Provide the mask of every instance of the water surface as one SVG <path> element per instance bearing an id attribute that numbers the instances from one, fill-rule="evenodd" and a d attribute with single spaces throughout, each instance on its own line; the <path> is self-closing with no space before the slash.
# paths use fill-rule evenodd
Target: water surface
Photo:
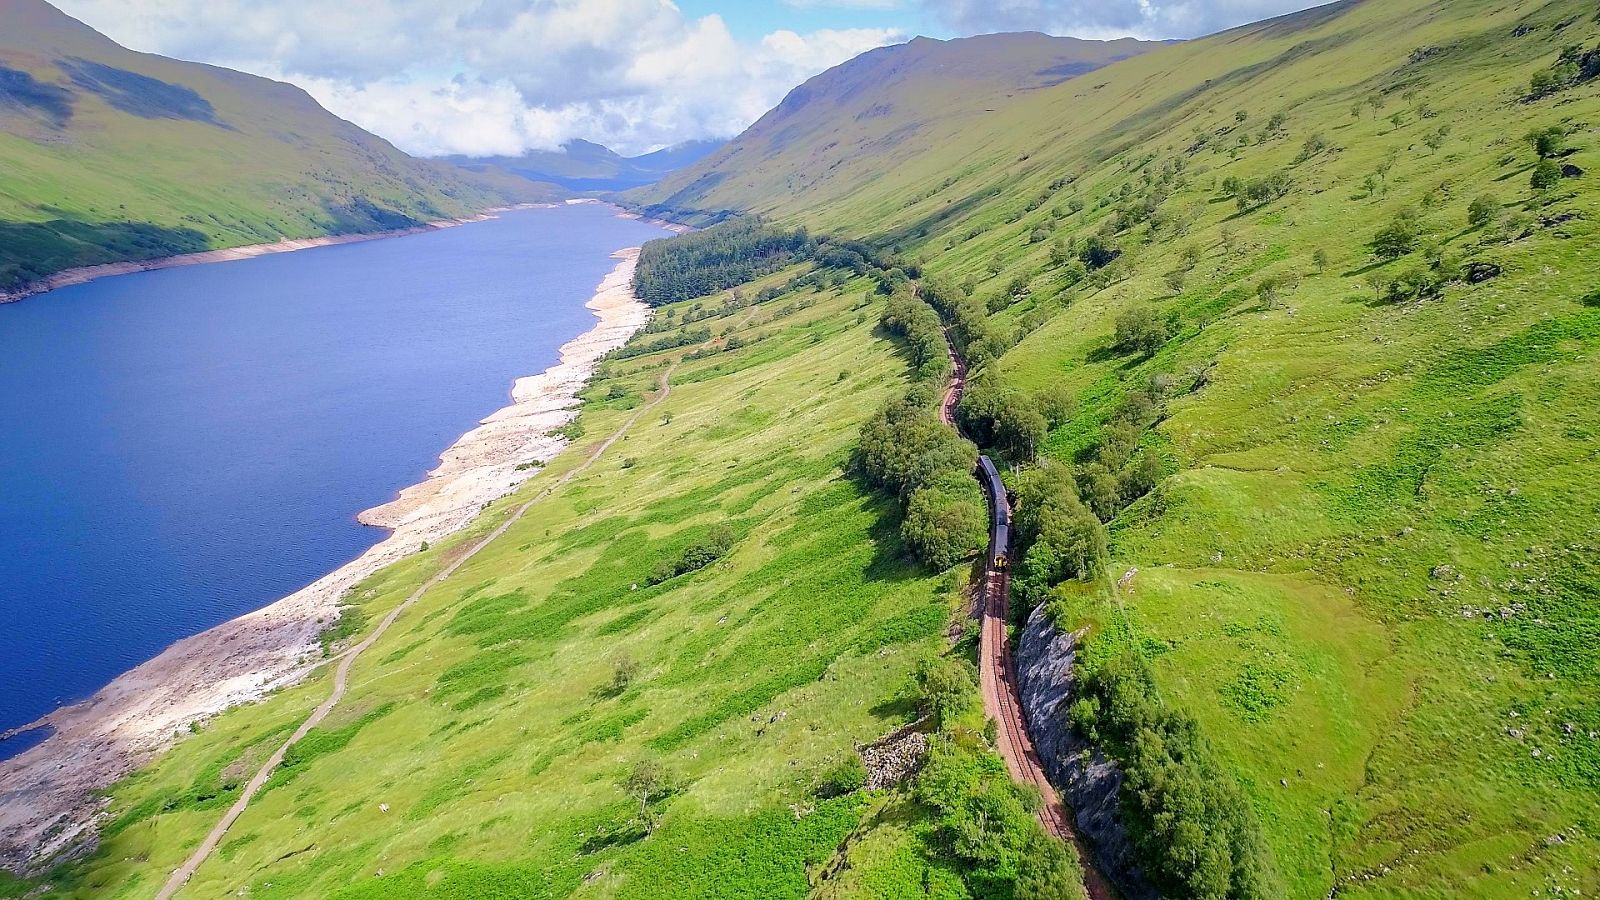
<path id="1" fill-rule="evenodd" d="M 497 219 L 419 235 L 111 278 L 0 306 L 0 643 L 0 731 L 20 725 L 92 692 L 177 640 L 284 597 L 363 552 L 384 534 L 356 524 L 354 516 L 422 478 L 442 450 L 506 401 L 513 380 L 555 364 L 560 345 L 595 324 L 584 304 L 615 262 L 608 254 L 666 234 L 654 226 L 617 218 L 605 207 L 586 205 L 508 213 Z M 23 749 L 15 740 L 0 755 Z"/>

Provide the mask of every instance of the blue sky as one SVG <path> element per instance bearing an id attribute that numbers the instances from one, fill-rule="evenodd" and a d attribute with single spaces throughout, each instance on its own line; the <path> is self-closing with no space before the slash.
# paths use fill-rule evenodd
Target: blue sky
<path id="1" fill-rule="evenodd" d="M 334 112 L 418 155 L 512 156 L 582 137 L 633 155 L 689 140 L 730 138 L 749 125 L 799 83 L 864 51 L 922 34 L 938 38 L 1027 29 L 1086 38 L 1188 38 L 1314 5 L 1310 0 L 349 0 L 54 0 L 67 12 L 133 49 L 225 66 L 297 84 Z"/>
<path id="2" fill-rule="evenodd" d="M 919 34 L 935 37 L 953 37 L 955 33 L 920 5 L 891 3 L 841 4 L 820 2 L 802 3 L 779 0 L 752 0 L 742 3 L 730 3 L 725 0 L 680 0 L 677 4 L 687 15 L 694 17 L 712 14 L 719 14 L 727 21 L 731 31 L 741 39 L 754 40 L 765 34 L 782 29 L 805 32 L 823 29 L 893 29 L 911 36 Z"/>

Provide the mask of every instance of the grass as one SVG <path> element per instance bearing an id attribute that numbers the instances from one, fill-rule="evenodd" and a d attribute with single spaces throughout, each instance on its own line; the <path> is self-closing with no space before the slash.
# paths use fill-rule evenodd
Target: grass
<path id="1" fill-rule="evenodd" d="M 679 896 L 800 896 L 876 801 L 857 795 L 819 802 L 812 792 L 852 748 L 906 722 L 910 669 L 943 638 L 957 601 L 951 580 L 918 571 L 897 541 L 892 505 L 861 489 L 842 472 L 859 421 L 902 384 L 903 366 L 873 334 L 874 318 L 834 331 L 827 343 L 753 344 L 718 361 L 686 364 L 684 374 L 761 353 L 762 361 L 684 382 L 592 469 L 557 492 L 454 576 L 424 597 L 354 669 L 347 701 L 302 743 L 192 883 L 195 896 L 248 889 L 252 896 L 564 896 L 574 893 L 653 897 L 666 884 Z M 328 687 L 321 676 L 265 702 L 229 712 L 111 793 L 111 809 L 125 820 L 90 858 L 51 877 L 62 896 L 143 896 L 197 842 L 234 784 L 217 772 L 243 772 L 239 747 L 267 749 Z M 497 503 L 473 529 L 374 577 L 356 592 L 353 623 L 374 622 L 457 546 L 488 529 L 518 500 Z M 783 312 L 773 304 L 709 321 L 718 331 L 793 330 L 837 319 L 864 299 L 859 285 Z M 634 760 L 661 760 L 676 784 L 655 835 L 636 834 L 619 783 Z M 737 540 L 727 557 L 654 586 L 646 582 L 659 560 L 675 558 L 717 524 L 729 524 Z M 598 404 L 585 411 L 588 440 L 602 440 L 628 413 Z M 612 382 L 642 383 L 659 360 L 643 356 L 610 364 Z M 606 691 L 614 661 L 624 653 L 639 663 L 638 675 L 619 694 Z M 585 451 L 580 445 L 554 461 L 523 490 L 539 491 Z"/>
<path id="2" fill-rule="evenodd" d="M 1594 172 L 1600 93 L 1593 83 L 1526 103 L 1527 82 L 1566 44 L 1600 41 L 1592 9 L 1568 2 L 1512 6 L 1404 0 L 1317 12 L 1147 54 L 999 106 L 982 124 L 928 114 L 916 147 L 857 156 L 798 192 L 783 183 L 785 166 L 819 150 L 805 143 L 709 184 L 706 201 L 892 244 L 985 298 L 1023 278 L 1030 292 L 992 317 L 1019 327 L 1019 341 L 999 363 L 1007 379 L 1029 390 L 1062 383 L 1076 395 L 1076 415 L 1044 444 L 1048 456 L 1078 461 L 1126 391 L 1160 374 L 1203 386 L 1171 397 L 1152 437 L 1176 473 L 1110 525 L 1116 576 L 1138 567 L 1131 592 L 1105 604 L 1061 600 L 1063 618 L 1097 627 L 1095 640 L 1132 641 L 1153 659 L 1162 689 L 1196 716 L 1255 804 L 1295 896 L 1505 896 L 1600 890 L 1595 810 L 1597 559 L 1592 470 L 1600 452 L 1593 267 L 1600 203 L 1591 174 L 1535 195 L 1525 131 L 1563 123 L 1576 166 Z M 1503 274 L 1480 284 L 1455 283 L 1424 302 L 1380 303 L 1368 277 L 1395 278 L 1425 255 L 1377 265 L 1366 243 L 1405 206 L 1418 212 L 1428 241 L 1457 258 L 1495 263 Z M 1106 287 L 1067 286 L 1048 256 L 1055 241 L 1086 237 L 1159 182 L 1166 222 L 1116 234 L 1128 264 Z M 1114 316 L 1142 302 L 1179 321 L 1178 337 L 1149 359 L 1109 353 Z M 1223 178 L 1257 179 L 1281 171 L 1292 180 L 1289 195 L 1243 214 L 1219 192 Z M 1483 193 L 1526 220 L 1505 238 L 1466 224 L 1467 203 Z M 1262 303 L 1256 284 L 1281 273 L 1299 281 L 1273 304 Z M 1198 260 L 1177 291 L 1165 280 L 1192 247 Z M 1321 132 L 1328 148 L 1298 161 L 1307 136 Z M 1283 132 L 1262 138 L 1268 117 L 1285 113 Z M 1446 124 L 1451 130 L 1436 150 L 1423 140 Z M 864 143 L 875 123 L 851 123 Z"/>
<path id="3" fill-rule="evenodd" d="M 1029 292 L 990 319 L 1018 330 L 999 373 L 1027 390 L 1063 384 L 1078 402 L 1043 450 L 1070 464 L 1094 444 L 1120 400 L 1158 375 L 1180 386 L 1145 439 L 1174 473 L 1110 524 L 1113 578 L 1138 570 L 1117 594 L 1059 596 L 1058 618 L 1090 627 L 1089 653 L 1133 646 L 1150 659 L 1163 695 L 1194 718 L 1255 809 L 1292 897 L 1512 897 L 1600 891 L 1600 719 L 1600 503 L 1591 487 L 1600 444 L 1595 285 L 1599 93 L 1594 83 L 1525 103 L 1526 81 L 1568 43 L 1600 40 L 1592 8 L 1570 0 L 1535 5 L 1395 0 L 1339 7 L 1158 50 L 1058 85 L 992 101 L 993 113 L 926 116 L 916 139 L 792 181 L 812 145 L 801 139 L 759 170 L 731 171 L 698 200 L 890 244 L 985 298 L 1023 278 Z M 195 895 L 308 896 L 905 896 L 909 885 L 956 898 L 968 890 L 921 811 L 903 793 L 816 801 L 812 789 L 860 742 L 905 722 L 908 672 L 943 636 L 959 583 L 911 567 L 896 537 L 892 509 L 842 475 L 857 424 L 903 386 L 904 368 L 872 330 L 878 313 L 863 282 L 693 323 L 748 344 L 681 363 L 672 396 L 600 461 L 419 603 L 355 669 L 349 702 L 295 776 L 253 805 L 195 883 Z M 320 677 L 219 719 L 110 793 L 115 828 L 95 855 L 51 877 L 62 896 L 146 896 L 208 828 L 229 779 L 327 691 Z M 1443 255 L 1498 264 L 1499 277 L 1389 304 L 1370 283 L 1426 264 L 1426 251 L 1380 265 L 1367 242 L 1407 206 Z M 1159 186 L 1158 218 L 1113 235 L 1125 259 L 1103 283 L 1068 286 L 1049 256 L 1054 241 L 1086 237 Z M 611 362 L 584 410 L 582 445 L 604 439 L 680 348 Z M 374 576 L 355 598 L 366 622 L 376 621 L 457 546 L 499 522 L 512 497 L 466 534 Z M 639 759 L 659 759 L 675 777 L 659 831 L 643 837 L 617 784 Z M 1591 173 L 1536 196 L 1523 132 L 1566 122 L 1572 163 Z M 1147 357 L 1110 350 L 1116 314 L 1149 303 L 1177 323 L 1174 340 Z M 650 587 L 653 568 L 725 522 L 740 538 L 723 560 Z M 1285 197 L 1241 213 L 1219 184 L 1281 172 L 1292 182 Z M 1486 191 L 1524 222 L 1468 229 L 1466 204 Z M 639 675 L 616 696 L 599 696 L 621 654 L 639 661 Z M 529 492 L 576 465 L 581 445 L 538 473 Z M 860 141 L 893 124 L 868 118 L 840 124 Z M 1259 282 L 1282 274 L 1299 282 L 1264 300 Z M 1179 290 L 1165 276 L 1195 258 Z M 1299 159 L 1315 132 L 1328 148 Z"/>

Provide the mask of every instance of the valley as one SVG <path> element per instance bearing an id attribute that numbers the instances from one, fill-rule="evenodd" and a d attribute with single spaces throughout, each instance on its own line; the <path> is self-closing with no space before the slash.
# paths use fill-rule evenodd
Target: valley
<path id="1" fill-rule="evenodd" d="M 462 530 L 376 572 L 346 592 L 321 665 L 257 702 L 209 715 L 105 794 L 91 837 L 0 880 L 0 897 L 194 896 L 296 897 L 1311 898 L 1582 896 L 1600 891 L 1600 699 L 1599 368 L 1600 15 L 1578 0 L 1346 0 L 1183 42 L 1083 41 L 1025 34 L 914 41 L 871 50 L 806 82 L 736 139 L 619 200 L 635 211 L 702 229 L 643 247 L 632 287 L 652 318 L 597 366 L 563 451 Z M 992 462 L 1004 492 L 979 488 L 979 457 Z M 1004 507 L 1011 536 L 993 545 L 990 530 Z"/>

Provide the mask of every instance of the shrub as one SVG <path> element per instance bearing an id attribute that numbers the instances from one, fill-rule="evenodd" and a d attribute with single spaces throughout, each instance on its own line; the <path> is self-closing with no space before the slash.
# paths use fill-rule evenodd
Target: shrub
<path id="1" fill-rule="evenodd" d="M 847 758 L 828 772 L 823 778 L 816 791 L 816 795 L 823 800 L 852 793 L 864 787 L 868 780 L 868 771 L 858 755 L 852 751 Z"/>
<path id="2" fill-rule="evenodd" d="M 685 548 L 678 556 L 661 561 L 648 580 L 650 584 L 658 584 L 679 576 L 702 569 L 725 556 L 735 543 L 735 536 L 727 525 L 715 527 L 706 538 Z"/>
<path id="3" fill-rule="evenodd" d="M 1546 191 L 1558 185 L 1562 178 L 1562 169 L 1553 159 L 1543 158 L 1535 165 L 1530 178 L 1531 187 L 1537 191 Z"/>
<path id="4" fill-rule="evenodd" d="M 1414 212 L 1409 209 L 1402 209 L 1396 215 L 1393 220 L 1376 234 L 1371 243 L 1372 253 L 1380 259 L 1389 260 L 1396 259 L 1415 250 L 1421 238 L 1420 224 Z"/>
<path id="5" fill-rule="evenodd" d="M 1492 195 L 1480 195 L 1469 204 L 1467 215 L 1468 225 L 1473 228 L 1484 228 L 1493 222 L 1500 209 L 1498 201 Z"/>
<path id="6" fill-rule="evenodd" d="M 954 720 L 971 707 L 975 694 L 976 682 L 970 665 L 959 659 L 931 655 L 920 662 L 914 675 L 922 700 L 922 708 L 941 724 Z"/>
<path id="7" fill-rule="evenodd" d="M 1079 253 L 1079 259 L 1086 268 L 1091 271 L 1106 267 L 1120 255 L 1120 251 L 1107 243 L 1099 236 L 1091 236 L 1085 242 Z"/>
<path id="8" fill-rule="evenodd" d="M 964 475 L 946 478 L 918 489 L 911 494 L 901 526 L 902 537 L 921 560 L 937 571 L 947 570 L 983 546 L 987 536 L 987 507 L 976 481 Z"/>
<path id="9" fill-rule="evenodd" d="M 1115 320 L 1114 339 L 1116 349 L 1123 353 L 1141 353 L 1151 356 L 1171 338 L 1171 330 L 1168 321 L 1149 305 L 1137 305 L 1121 312 Z"/>

